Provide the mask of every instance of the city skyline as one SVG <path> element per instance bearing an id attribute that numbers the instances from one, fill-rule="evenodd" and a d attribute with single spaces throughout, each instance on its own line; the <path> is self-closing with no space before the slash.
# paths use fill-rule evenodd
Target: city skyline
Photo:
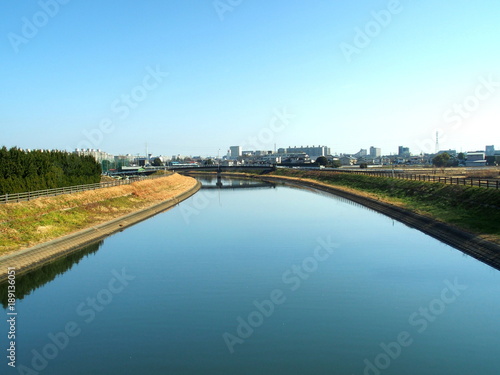
<path id="1" fill-rule="evenodd" d="M 38 2 L 0 4 L 3 66 L 0 125 L 5 129 L 2 142 L 6 147 L 66 149 L 94 148 L 117 154 L 124 150 L 141 154 L 145 143 L 158 152 L 170 154 L 215 155 L 233 144 L 256 145 L 255 149 L 274 149 L 274 145 L 326 144 L 338 153 L 355 153 L 361 148 L 377 146 L 385 153 L 396 152 L 399 145 L 406 145 L 414 153 L 434 151 L 436 130 L 440 133 L 440 148 L 469 151 L 482 149 L 500 139 L 500 51 L 491 47 L 500 43 L 500 35 L 495 32 L 500 4 L 493 1 L 446 3 L 372 0 L 357 4 L 317 1 L 280 4 L 257 1 L 216 7 L 214 2 L 175 1 L 170 3 L 124 1 L 120 7 L 105 3 L 95 4 L 57 0 L 42 0 Z"/>
<path id="2" fill-rule="evenodd" d="M 408 147 L 400 145 L 388 152 L 377 146 L 372 146 L 365 148 L 359 146 L 355 152 L 342 152 L 337 150 L 333 150 L 327 145 L 316 144 L 304 145 L 295 144 L 284 147 L 283 145 L 273 145 L 273 149 L 264 148 L 260 149 L 252 148 L 243 148 L 237 145 L 229 146 L 223 149 L 217 149 L 216 153 L 212 154 L 198 154 L 182 152 L 173 154 L 168 152 L 164 152 L 149 148 L 148 144 L 145 144 L 142 152 L 131 152 L 124 150 L 117 152 L 109 152 L 103 149 L 81 149 L 77 148 L 73 150 L 60 149 L 54 148 L 46 148 L 46 150 L 53 150 L 66 151 L 70 153 L 77 151 L 92 151 L 101 152 L 112 155 L 121 156 L 128 155 L 144 157 L 148 155 L 158 156 L 173 157 L 181 156 L 184 157 L 200 157 L 204 158 L 215 157 L 221 157 L 230 155 L 232 147 L 240 147 L 241 152 L 259 152 L 263 151 L 275 153 L 280 153 L 280 149 L 285 150 L 297 148 L 304 148 L 323 147 L 331 151 L 329 155 L 335 156 L 342 155 L 353 155 L 362 152 L 372 156 L 391 156 L 402 155 L 402 149 L 410 155 L 417 156 L 422 154 L 431 155 L 448 151 L 454 151 L 457 153 L 465 153 L 483 152 L 488 155 L 488 149 L 492 149 L 496 152 L 495 145 L 487 144 L 483 148 L 462 150 L 451 147 L 445 149 L 440 147 L 437 151 L 425 153 L 421 152 L 415 153 Z M 45 149 L 40 147 L 30 148 L 22 147 L 15 145 L 6 148 L 15 147 L 24 150 L 32 150 Z M 6 145 L 0 145 L 1 147 Z"/>
<path id="3" fill-rule="evenodd" d="M 500 151 L 495 149 L 495 145 L 486 145 L 481 149 L 463 151 L 451 148 L 445 149 L 440 148 L 436 152 L 424 153 L 415 153 L 408 147 L 402 146 L 398 146 L 396 152 L 384 152 L 380 147 L 372 146 L 365 148 L 361 147 L 355 152 L 336 152 L 326 145 L 314 144 L 316 145 L 297 145 L 282 147 L 282 145 L 275 145 L 275 149 L 245 149 L 240 146 L 236 145 L 226 147 L 225 150 L 219 149 L 217 154 L 205 155 L 200 155 L 185 153 L 172 154 L 160 152 L 156 152 L 156 150 L 151 150 L 146 146 L 143 153 L 133 153 L 129 152 L 109 153 L 105 150 L 97 149 L 86 149 L 66 150 L 69 152 L 79 151 L 84 152 L 86 151 L 99 152 L 116 156 L 126 156 L 139 157 L 143 158 L 149 155 L 153 157 L 160 156 L 170 158 L 182 157 L 195 158 L 216 158 L 214 157 L 222 158 L 228 156 L 233 158 L 236 152 L 240 156 L 244 156 L 245 153 L 255 153 L 266 152 L 274 154 L 291 153 L 297 152 L 297 149 L 304 149 L 305 154 L 310 154 L 305 149 L 311 148 L 316 148 L 323 155 L 335 156 L 360 154 L 375 158 L 393 156 L 407 156 L 432 155 L 445 152 L 458 154 L 463 152 L 464 154 L 482 152 L 486 155 L 492 155 Z"/>

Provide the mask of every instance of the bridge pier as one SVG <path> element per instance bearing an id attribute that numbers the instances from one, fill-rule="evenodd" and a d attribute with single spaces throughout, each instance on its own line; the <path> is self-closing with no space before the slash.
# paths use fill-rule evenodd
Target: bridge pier
<path id="1" fill-rule="evenodd" d="M 221 174 L 220 165 L 217 170 L 217 180 L 216 185 L 217 187 L 221 187 L 223 186 L 222 183 L 221 178 L 222 178 Z"/>

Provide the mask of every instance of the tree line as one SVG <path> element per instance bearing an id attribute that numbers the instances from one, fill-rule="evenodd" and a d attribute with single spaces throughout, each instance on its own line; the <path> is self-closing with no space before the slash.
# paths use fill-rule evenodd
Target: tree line
<path id="1" fill-rule="evenodd" d="M 8 149 L 4 145 L 0 150 L 0 195 L 40 190 L 100 182 L 101 170 L 100 164 L 91 156 L 81 156 L 63 151 L 51 151 L 45 150 L 25 151 L 15 147 Z"/>

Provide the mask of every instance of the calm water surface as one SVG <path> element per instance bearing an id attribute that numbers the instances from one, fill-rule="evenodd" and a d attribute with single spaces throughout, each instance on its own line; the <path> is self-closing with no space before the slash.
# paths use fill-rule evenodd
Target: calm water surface
<path id="1" fill-rule="evenodd" d="M 18 373 L 21 365 L 42 374 L 385 374 L 421 375 L 497 374 L 500 363 L 498 348 L 500 333 L 500 281 L 499 272 L 426 235 L 349 201 L 305 190 L 278 186 L 249 189 L 204 189 L 175 208 L 118 233 L 80 254 L 24 278 L 18 277 L 19 294 L 27 293 L 17 304 L 16 370 L 9 368 L 5 356 L 0 364 L 1 374 Z M 2 318 L 2 348 L 6 354 L 7 322 Z"/>

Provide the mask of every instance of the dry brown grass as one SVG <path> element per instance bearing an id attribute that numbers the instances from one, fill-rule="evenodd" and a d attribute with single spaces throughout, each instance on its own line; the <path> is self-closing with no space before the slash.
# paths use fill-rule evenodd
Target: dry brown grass
<path id="1" fill-rule="evenodd" d="M 112 182 L 116 180 L 112 177 L 108 176 L 103 175 L 105 176 L 101 176 L 101 182 Z"/>
<path id="2" fill-rule="evenodd" d="M 43 242 L 119 217 L 131 212 L 148 207 L 171 198 L 195 186 L 197 180 L 177 174 L 162 178 L 139 181 L 126 185 L 53 197 L 41 198 L 31 201 L 0 205 L 0 255 Z"/>
<path id="3" fill-rule="evenodd" d="M 496 169 L 489 169 L 485 170 L 478 170 L 472 171 L 474 170 L 468 170 L 466 173 L 466 177 L 469 178 L 477 178 L 492 179 L 496 179 L 500 178 L 500 170 Z"/>

